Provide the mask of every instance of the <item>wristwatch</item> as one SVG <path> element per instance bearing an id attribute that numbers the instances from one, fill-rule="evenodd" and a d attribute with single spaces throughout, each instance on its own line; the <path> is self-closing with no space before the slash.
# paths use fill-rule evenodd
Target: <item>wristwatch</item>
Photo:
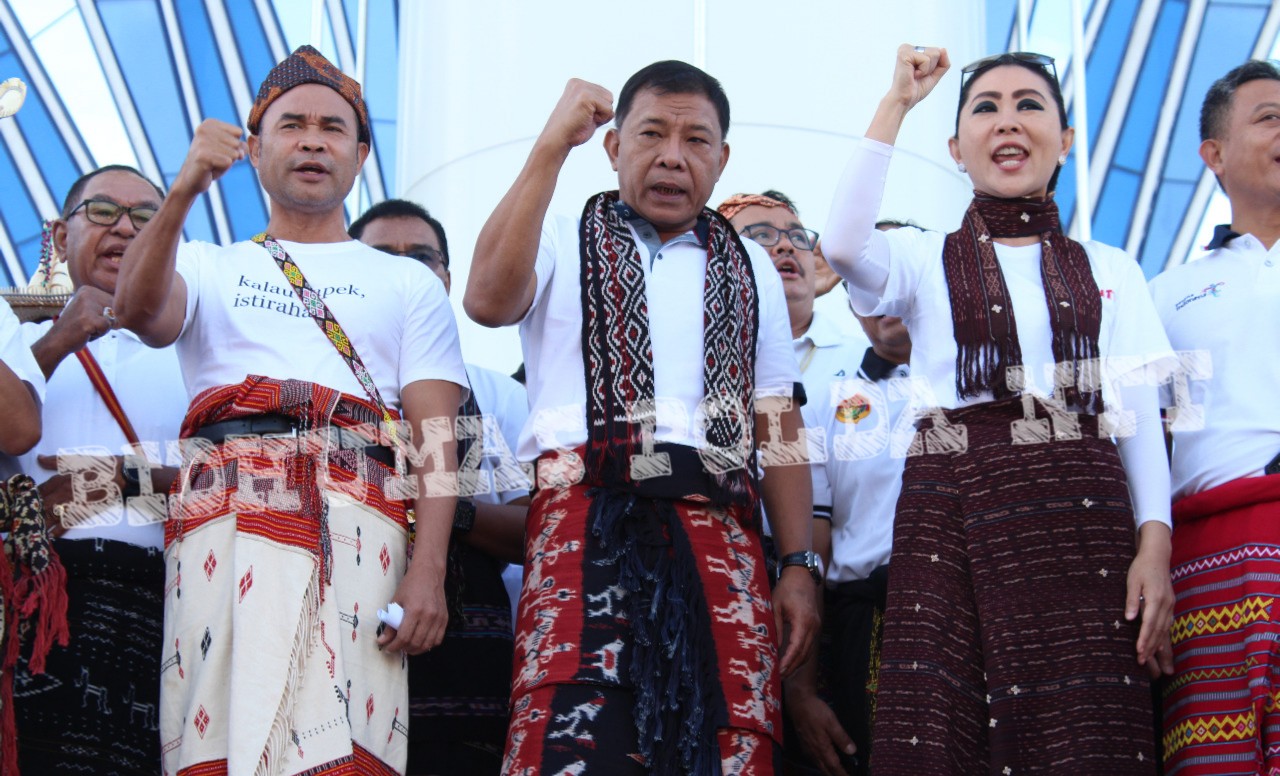
<path id="1" fill-rule="evenodd" d="M 470 532 L 474 526 L 476 514 L 476 509 L 473 503 L 467 500 L 462 499 L 458 499 L 456 503 L 452 528 L 452 532 L 457 535 L 464 535 Z"/>
<path id="2" fill-rule="evenodd" d="M 811 550 L 806 550 L 791 553 L 782 557 L 779 562 L 779 576 L 783 568 L 790 566 L 800 566 L 805 567 L 819 584 L 823 583 L 824 574 L 821 557 L 815 552 Z"/>
<path id="3" fill-rule="evenodd" d="M 122 461 L 121 468 L 121 476 L 123 483 L 122 494 L 122 498 L 127 499 L 137 497 L 141 495 L 140 481 L 139 476 L 140 469 L 127 466 Z"/>

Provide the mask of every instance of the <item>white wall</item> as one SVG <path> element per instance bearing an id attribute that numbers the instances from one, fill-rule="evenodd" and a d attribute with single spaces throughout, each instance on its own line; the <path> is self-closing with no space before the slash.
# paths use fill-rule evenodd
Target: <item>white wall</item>
<path id="1" fill-rule="evenodd" d="M 653 61 L 674 58 L 696 63 L 694 28 L 698 4 L 685 0 L 650 0 L 642 4 L 608 4 L 575 0 L 535 3 L 493 0 L 426 0 L 401 5 L 398 195 L 424 204 L 447 227 L 451 250 L 454 303 L 467 360 L 510 373 L 521 361 L 516 330 L 491 331 L 473 324 L 460 309 L 476 234 L 517 173 L 569 77 L 597 82 L 617 94 L 629 75 Z M 971 194 L 967 180 L 957 173 L 945 146 L 953 128 L 960 65 L 983 55 L 984 5 L 980 0 L 907 0 L 879 5 L 861 1 L 776 3 L 757 0 L 706 0 L 704 69 L 723 83 L 731 103 L 731 159 L 709 205 L 713 206 L 732 193 L 779 189 L 795 199 L 807 226 L 823 231 L 831 195 L 855 138 L 865 129 L 889 80 L 898 43 L 946 45 L 955 65 L 933 95 L 910 115 L 898 144 L 882 211 L 886 217 L 910 218 L 927 227 L 954 229 Z M 618 186 L 601 145 L 603 132 L 573 152 L 561 175 L 551 211 L 577 216 L 588 195 Z"/>

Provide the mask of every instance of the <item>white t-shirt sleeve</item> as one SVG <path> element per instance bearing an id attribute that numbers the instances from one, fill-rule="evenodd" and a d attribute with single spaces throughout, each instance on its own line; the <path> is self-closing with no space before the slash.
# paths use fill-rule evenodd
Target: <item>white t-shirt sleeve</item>
<path id="1" fill-rule="evenodd" d="M 527 320 L 534 310 L 544 302 L 550 282 L 554 273 L 559 248 L 562 241 L 573 239 L 576 245 L 576 223 L 566 217 L 554 215 L 548 215 L 543 224 L 539 245 L 534 267 L 535 277 L 535 296 L 521 321 Z"/>
<path id="2" fill-rule="evenodd" d="M 1166 382 L 1176 369 L 1178 362 L 1151 297 L 1147 282 L 1137 262 L 1119 249 L 1090 242 L 1089 251 L 1103 250 L 1113 284 L 1115 305 L 1109 336 L 1109 344 L 1103 366 L 1103 378 L 1113 383 L 1112 397 L 1121 385 L 1139 383 L 1158 386 Z"/>
<path id="3" fill-rule="evenodd" d="M 909 318 L 926 272 L 932 270 L 941 272 L 942 251 L 947 237 L 943 233 L 911 227 L 906 227 L 884 232 L 875 231 L 883 240 L 888 255 L 887 266 L 888 275 L 880 297 L 873 308 L 869 310 L 858 309 L 859 313 L 865 315 L 890 315 Z"/>
<path id="4" fill-rule="evenodd" d="M 527 394 L 523 386 L 513 379 L 508 378 L 510 390 L 505 392 L 501 402 L 500 415 L 500 422 L 502 435 L 512 452 L 517 448 L 520 433 L 526 423 L 529 412 Z"/>
<path id="5" fill-rule="evenodd" d="M 20 379 L 32 387 L 42 402 L 44 398 L 46 384 L 42 372 L 22 334 L 22 328 L 18 319 L 5 300 L 0 299 L 0 359 Z"/>
<path id="6" fill-rule="evenodd" d="M 177 275 L 183 278 L 186 289 L 186 299 L 183 325 L 179 335 L 185 334 L 195 317 L 198 307 L 200 287 L 200 272 L 207 247 L 212 247 L 208 243 L 194 242 L 188 242 L 179 245 L 177 252 L 176 269 Z"/>
<path id="7" fill-rule="evenodd" d="M 882 232 L 875 229 L 894 146 L 865 138 L 860 138 L 838 186 L 832 205 L 831 214 L 822 243 L 824 256 L 835 271 L 848 281 L 850 302 L 859 314 L 906 316 L 926 267 L 938 256 L 937 235 L 917 229 L 901 229 Z"/>
<path id="8" fill-rule="evenodd" d="M 518 448 L 519 436 L 528 418 L 528 400 L 524 387 L 513 379 L 508 378 L 502 382 L 509 389 L 503 392 L 499 418 L 501 434 L 509 452 L 513 455 Z M 520 490 L 502 491 L 499 495 L 501 503 L 509 503 L 530 494 L 526 488 Z"/>
<path id="9" fill-rule="evenodd" d="M 401 388 L 420 380 L 444 380 L 461 386 L 463 401 L 469 393 L 469 385 L 460 349 L 456 322 L 443 285 L 431 276 L 425 266 L 415 264 L 409 268 L 418 276 L 410 277 L 411 287 L 408 293 L 403 337 L 401 338 L 398 382 Z"/>
<path id="10" fill-rule="evenodd" d="M 801 382 L 801 375 L 795 358 L 785 297 L 780 278 L 764 250 L 752 241 L 745 241 L 755 274 L 759 301 L 759 316 L 755 379 L 756 396 L 793 396 L 794 385 Z"/>

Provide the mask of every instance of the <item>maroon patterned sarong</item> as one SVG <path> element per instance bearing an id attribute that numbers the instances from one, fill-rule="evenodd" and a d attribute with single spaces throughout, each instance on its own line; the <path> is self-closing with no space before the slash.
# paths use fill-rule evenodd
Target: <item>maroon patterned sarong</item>
<path id="1" fill-rule="evenodd" d="M 928 450 L 908 459 L 896 515 L 871 768 L 876 775 L 1077 774 L 1132 776 L 1155 773 L 1151 699 L 1145 670 L 1136 663 L 1136 627 L 1124 620 L 1127 572 L 1135 553 L 1134 526 L 1126 480 L 1113 442 L 1099 438 L 1095 417 L 1079 416 L 1079 438 L 1013 445 L 1011 427 L 1024 416 L 1020 398 L 943 412 L 951 426 L 963 425 L 967 443 L 960 452 Z M 926 422 L 921 436 L 928 443 L 938 430 Z"/>
<path id="2" fill-rule="evenodd" d="M 518 613 L 512 723 L 508 735 L 504 774 L 559 773 L 574 765 L 581 769 L 566 772 L 615 774 L 624 762 L 652 772 L 681 773 L 679 762 L 649 762 L 641 755 L 635 701 L 644 695 L 634 678 L 633 665 L 645 651 L 636 644 L 637 625 L 628 619 L 629 595 L 620 582 L 619 566 L 593 533 L 589 514 L 598 489 L 580 484 L 539 490 L 531 506 L 526 529 L 526 573 Z M 710 749 L 724 774 L 772 774 L 781 733 L 777 641 L 761 545 L 746 508 L 678 500 L 668 502 L 679 519 L 643 538 L 683 567 L 688 561 L 692 576 L 689 585 L 671 585 L 662 595 L 662 607 L 674 616 L 683 608 L 703 607 L 706 632 L 684 635 L 707 660 L 705 674 L 697 677 L 707 689 L 698 706 L 712 724 L 712 740 L 700 739 L 698 745 Z M 658 632 L 653 640 L 662 648 L 671 634 Z M 668 742 L 682 731 L 667 730 Z M 673 688 L 661 687 L 659 698 Z"/>
<path id="3" fill-rule="evenodd" d="M 1239 479 L 1180 500 L 1174 507 L 1172 578 L 1176 597 L 1173 632 L 1175 672 L 1164 697 L 1166 774 L 1181 776 L 1207 776 L 1211 774 L 1280 774 L 1280 710 L 1276 709 L 1280 686 L 1280 613 L 1275 604 L 1280 595 L 1280 475 Z"/>

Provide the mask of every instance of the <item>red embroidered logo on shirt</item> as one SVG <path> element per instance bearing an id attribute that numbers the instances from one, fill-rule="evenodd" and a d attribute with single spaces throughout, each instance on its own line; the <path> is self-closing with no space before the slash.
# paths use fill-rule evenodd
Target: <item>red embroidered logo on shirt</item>
<path id="1" fill-rule="evenodd" d="M 861 394 L 857 394 L 842 401 L 836 409 L 835 414 L 836 419 L 842 423 L 852 423 L 856 424 L 869 415 L 871 411 L 870 400 Z"/>

